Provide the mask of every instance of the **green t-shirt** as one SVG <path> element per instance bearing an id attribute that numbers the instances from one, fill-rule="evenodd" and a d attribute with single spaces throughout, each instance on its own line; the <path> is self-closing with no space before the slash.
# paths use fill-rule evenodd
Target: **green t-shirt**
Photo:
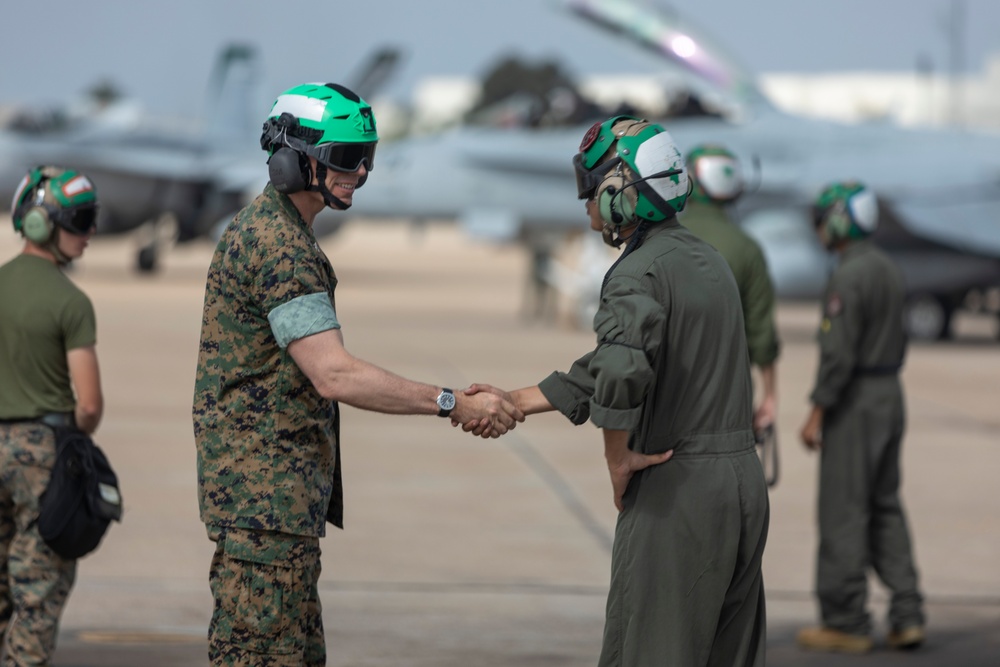
<path id="1" fill-rule="evenodd" d="M 67 351 L 96 344 L 96 324 L 94 310 L 88 297 L 52 262 L 36 256 L 21 254 L 0 268 L 0 419 L 31 418 L 50 412 L 72 412 L 76 403 L 69 376 Z"/>

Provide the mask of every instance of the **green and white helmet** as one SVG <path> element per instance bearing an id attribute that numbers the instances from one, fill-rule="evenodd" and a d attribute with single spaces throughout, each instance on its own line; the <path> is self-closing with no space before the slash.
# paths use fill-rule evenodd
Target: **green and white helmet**
<path id="1" fill-rule="evenodd" d="M 305 190 L 321 192 L 328 206 L 344 210 L 350 206 L 336 197 L 327 189 L 325 182 L 327 171 L 354 172 L 365 166 L 365 171 L 357 187 L 363 185 L 369 171 L 374 168 L 375 151 L 378 140 L 375 117 L 369 104 L 348 88 L 334 83 L 297 85 L 277 97 L 263 126 L 260 145 L 268 154 L 269 172 L 272 184 L 281 192 L 289 194 Z M 318 185 L 312 185 L 313 177 L 307 157 L 316 158 Z"/>
<path id="2" fill-rule="evenodd" d="M 368 170 L 373 166 L 375 146 L 378 141 L 375 118 L 370 105 L 346 87 L 333 83 L 313 83 L 293 87 L 277 97 L 265 122 L 260 145 L 271 155 L 277 149 L 286 145 L 315 158 L 330 168 L 339 171 L 354 171 L 366 160 Z"/>
<path id="3" fill-rule="evenodd" d="M 15 231 L 31 237 L 39 234 L 27 234 L 32 228 L 36 218 L 44 219 L 44 227 L 50 231 L 52 226 L 77 234 L 88 234 L 96 223 L 97 204 L 96 189 L 89 179 L 78 171 L 49 166 L 39 166 L 29 171 L 18 184 L 11 204 L 12 220 Z"/>
<path id="4" fill-rule="evenodd" d="M 660 125 L 630 116 L 616 116 L 593 126 L 587 131 L 573 160 L 580 199 L 595 199 L 605 224 L 617 229 L 643 221 L 658 222 L 671 218 L 683 209 L 690 188 L 681 154 L 669 133 Z"/>
<path id="5" fill-rule="evenodd" d="M 744 190 L 744 180 L 741 167 L 735 155 L 720 145 L 703 144 L 695 147 L 688 154 L 686 160 L 689 175 L 693 184 L 691 199 L 704 203 L 725 204 L 733 202 L 740 197 Z"/>
<path id="6" fill-rule="evenodd" d="M 814 224 L 825 246 L 831 248 L 843 241 L 865 238 L 874 233 L 878 225 L 878 203 L 875 193 L 857 181 L 834 182 L 824 188 L 816 200 L 813 211 Z"/>

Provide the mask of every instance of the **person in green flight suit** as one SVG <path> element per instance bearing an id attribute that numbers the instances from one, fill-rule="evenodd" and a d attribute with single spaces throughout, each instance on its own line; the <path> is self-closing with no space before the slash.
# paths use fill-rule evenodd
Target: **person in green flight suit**
<path id="1" fill-rule="evenodd" d="M 322 209 L 346 210 L 373 168 L 378 137 L 372 107 L 347 87 L 332 83 L 295 86 L 277 97 L 262 130 L 261 147 L 267 152 L 270 180 L 263 193 L 236 215 L 223 233 L 208 270 L 192 412 L 197 458 L 200 515 L 216 548 L 208 576 L 215 603 L 209 630 L 210 664 L 247 667 L 318 667 L 327 663 L 318 582 L 321 567 L 319 542 L 327 522 L 344 527 L 338 401 L 380 413 L 419 414 L 485 421 L 488 435 L 500 435 L 524 418 L 512 405 L 492 395 L 469 396 L 438 386 L 409 380 L 353 356 L 345 348 L 334 297 L 338 277 L 313 235 L 312 222 Z"/>
<path id="2" fill-rule="evenodd" d="M 769 524 L 768 494 L 752 431 L 752 384 L 739 291 L 723 256 L 676 221 L 690 187 L 682 156 L 662 126 L 628 116 L 617 116 L 591 127 L 574 159 L 580 198 L 585 200 L 591 227 L 616 247 L 626 242 L 625 249 L 606 275 L 594 324 L 597 346 L 574 363 L 568 372 L 554 372 L 536 385 L 507 393 L 485 385 L 474 385 L 466 391 L 493 391 L 508 398 L 526 414 L 557 410 L 577 425 L 590 421 L 602 429 L 618 519 L 613 546 L 611 580 L 600 666 L 648 667 L 669 665 L 733 667 L 764 664 L 766 624 L 761 562 Z M 465 430 L 476 429 L 476 423 L 462 423 Z"/>
<path id="3" fill-rule="evenodd" d="M 777 410 L 776 369 L 779 352 L 779 341 L 774 317 L 775 296 L 765 257 L 759 244 L 739 227 L 730 217 L 729 206 L 738 200 L 744 190 L 744 181 L 739 163 L 734 154 L 722 146 L 706 144 L 694 147 L 686 156 L 686 164 L 692 184 L 692 192 L 679 219 L 682 224 L 719 251 L 730 266 L 740 293 L 751 364 L 759 369 L 761 396 L 754 414 L 754 430 L 759 433 L 774 425 Z"/>
<path id="4" fill-rule="evenodd" d="M 916 648 L 923 642 L 925 617 L 907 522 L 899 494 L 901 447 L 905 421 L 904 397 L 899 376 L 907 344 L 903 329 L 904 284 L 897 266 L 868 238 L 878 226 L 878 205 L 874 193 L 857 182 L 833 183 L 823 190 L 815 204 L 814 219 L 820 239 L 840 260 L 826 288 L 819 334 L 820 362 L 811 397 L 812 409 L 800 432 L 805 447 L 821 453 L 818 508 L 819 542 L 816 577 L 821 626 L 800 630 L 797 643 L 808 649 L 863 653 L 873 648 L 871 619 L 866 609 L 868 568 L 872 569 L 891 591 L 888 645 L 902 649 Z"/>

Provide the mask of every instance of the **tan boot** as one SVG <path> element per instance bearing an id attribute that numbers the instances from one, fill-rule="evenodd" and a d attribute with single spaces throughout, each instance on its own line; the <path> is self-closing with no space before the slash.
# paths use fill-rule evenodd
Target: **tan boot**
<path id="1" fill-rule="evenodd" d="M 917 648 L 925 641 L 925 632 L 923 626 L 910 626 L 899 630 L 890 632 L 887 638 L 887 643 L 891 648 L 901 650 L 912 650 Z"/>
<path id="2" fill-rule="evenodd" d="M 867 653 L 873 648 L 873 640 L 866 635 L 859 635 L 849 634 L 835 629 L 823 627 L 801 629 L 797 636 L 797 641 L 800 647 L 813 650 L 859 654 Z"/>

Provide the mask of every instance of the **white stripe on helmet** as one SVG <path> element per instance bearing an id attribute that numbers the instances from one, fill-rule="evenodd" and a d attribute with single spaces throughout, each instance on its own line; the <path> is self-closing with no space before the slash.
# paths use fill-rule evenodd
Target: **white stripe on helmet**
<path id="1" fill-rule="evenodd" d="M 326 101 L 301 95 L 286 95 L 278 96 L 271 110 L 270 117 L 277 117 L 286 112 L 302 120 L 317 122 L 321 121 L 327 105 Z"/>

